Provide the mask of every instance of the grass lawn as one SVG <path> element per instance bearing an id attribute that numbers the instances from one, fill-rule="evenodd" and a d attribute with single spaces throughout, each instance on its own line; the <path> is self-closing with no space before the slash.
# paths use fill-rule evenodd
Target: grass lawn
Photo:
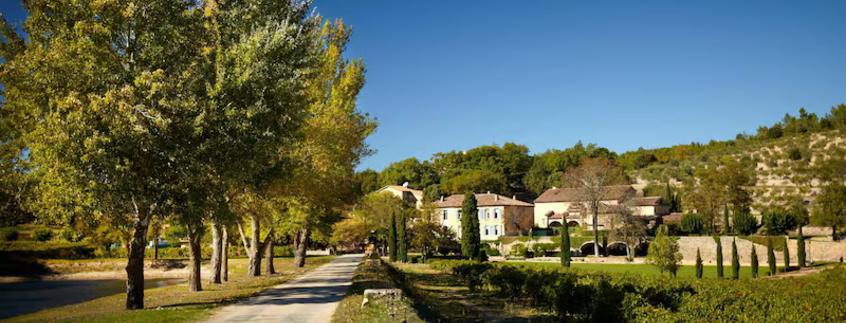
<path id="1" fill-rule="evenodd" d="M 632 273 L 648 275 L 660 275 L 661 273 L 657 267 L 647 264 L 615 264 L 593 263 L 572 263 L 572 268 L 589 271 L 601 271 L 611 273 Z M 695 266 L 687 266 L 681 266 L 676 277 L 685 278 L 695 278 Z M 518 264 L 526 266 L 549 267 L 561 267 L 559 263 L 518 262 L 508 261 L 509 264 Z M 703 278 L 717 278 L 717 266 L 703 266 Z M 740 272 L 740 278 L 751 278 L 751 267 L 746 267 L 742 266 Z M 769 272 L 768 268 L 765 264 L 759 267 L 759 277 L 766 276 Z M 724 268 L 724 273 L 725 277 L 730 277 L 731 273 L 731 267 L 729 263 Z"/>
<path id="2" fill-rule="evenodd" d="M 54 308 L 11 318 L 9 322 L 42 322 L 47 321 L 84 322 L 176 322 L 195 321 L 208 316 L 213 308 L 246 297 L 254 295 L 267 288 L 287 281 L 311 269 L 330 261 L 333 257 L 312 257 L 307 260 L 305 268 L 296 268 L 292 266 L 291 258 L 276 258 L 274 264 L 279 274 L 254 278 L 246 277 L 247 259 L 230 259 L 229 282 L 220 285 L 208 284 L 208 277 L 203 277 L 203 292 L 189 292 L 186 284 L 182 284 L 145 290 L 145 310 L 125 311 L 125 294 L 118 294 L 92 300 L 87 302 Z"/>
<path id="3" fill-rule="evenodd" d="M 390 276 L 385 265 L 376 260 L 366 261 L 359 265 L 353 278 L 353 283 L 346 296 L 339 305 L 332 318 L 332 322 L 408 322 L 426 322 L 417 315 L 411 303 L 405 295 L 400 299 L 396 300 L 390 300 L 383 298 L 369 300 L 368 304 L 362 308 L 363 295 L 364 289 L 398 288 Z"/>

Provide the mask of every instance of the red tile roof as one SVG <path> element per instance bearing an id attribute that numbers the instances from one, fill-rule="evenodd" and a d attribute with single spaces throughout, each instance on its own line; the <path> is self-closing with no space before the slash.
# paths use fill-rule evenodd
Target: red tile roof
<path id="1" fill-rule="evenodd" d="M 553 188 L 546 191 L 533 201 L 536 203 L 557 202 L 575 202 L 584 200 L 582 190 L 577 188 Z M 633 196 L 636 191 L 629 185 L 618 185 L 614 186 L 607 186 L 603 188 L 603 196 L 602 200 L 606 201 L 611 200 L 621 200 L 628 196 Z"/>
<path id="2" fill-rule="evenodd" d="M 477 206 L 523 206 L 530 207 L 534 205 L 532 204 L 524 202 L 497 194 L 487 193 L 474 193 L 477 200 Z M 436 207 L 443 208 L 448 208 L 461 207 L 464 200 L 464 194 L 456 194 L 443 198 L 443 200 L 438 200 L 433 203 Z"/>

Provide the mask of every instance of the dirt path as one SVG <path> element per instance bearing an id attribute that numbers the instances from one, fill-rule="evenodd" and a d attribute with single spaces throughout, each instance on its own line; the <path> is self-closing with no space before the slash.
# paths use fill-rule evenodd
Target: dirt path
<path id="1" fill-rule="evenodd" d="M 362 259 L 362 255 L 344 255 L 336 258 L 331 262 L 307 273 L 292 281 L 270 288 L 258 296 L 250 298 L 238 303 L 224 307 L 217 311 L 207 322 L 329 322 L 336 308 L 345 295 L 357 266 Z"/>

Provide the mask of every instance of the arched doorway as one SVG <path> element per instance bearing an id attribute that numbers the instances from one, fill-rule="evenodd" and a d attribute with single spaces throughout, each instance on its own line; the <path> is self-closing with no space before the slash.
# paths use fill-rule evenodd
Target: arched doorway
<path id="1" fill-rule="evenodd" d="M 627 256 L 627 249 L 626 251 L 627 246 L 626 243 L 620 241 L 616 241 L 608 244 L 608 252 L 609 256 Z"/>
<path id="2" fill-rule="evenodd" d="M 583 256 L 589 256 L 594 255 L 594 243 L 593 241 L 589 241 L 584 243 L 579 247 L 579 250 Z M 605 253 L 601 245 L 599 245 L 599 250 L 600 254 L 601 254 Z"/>

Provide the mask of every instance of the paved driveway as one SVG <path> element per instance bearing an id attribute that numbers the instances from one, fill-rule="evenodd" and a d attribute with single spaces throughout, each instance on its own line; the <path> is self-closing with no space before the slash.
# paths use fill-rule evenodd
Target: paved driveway
<path id="1" fill-rule="evenodd" d="M 336 258 L 329 263 L 311 271 L 287 283 L 282 284 L 265 291 L 261 295 L 247 299 L 241 302 L 226 306 L 216 312 L 207 322 L 329 322 L 336 308 L 345 295 L 357 266 L 362 259 L 362 255 L 344 255 Z"/>

